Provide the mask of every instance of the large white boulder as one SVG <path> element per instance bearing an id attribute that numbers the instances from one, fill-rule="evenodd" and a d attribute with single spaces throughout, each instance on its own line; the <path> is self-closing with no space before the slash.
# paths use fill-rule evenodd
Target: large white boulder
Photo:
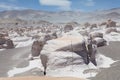
<path id="1" fill-rule="evenodd" d="M 85 65 L 84 62 L 81 56 L 73 52 L 72 53 L 72 49 L 74 51 L 83 50 L 82 47 L 82 45 L 80 44 L 84 43 L 85 39 L 84 41 L 83 35 L 82 37 L 79 33 L 79 37 L 77 34 L 77 36 L 73 35 L 75 36 L 71 35 L 67 35 L 60 38 L 48 41 L 47 44 L 46 44 L 41 52 L 41 57 L 42 63 L 45 69 L 46 75 L 49 76 L 54 76 L 52 75 L 56 76 L 54 75 L 58 76 L 79 76 L 75 74 L 75 75 L 72 74 L 71 72 L 69 75 L 67 71 L 72 70 L 76 67 L 78 67 L 80 65 L 84 64 L 85 67 L 86 63 Z M 65 74 L 60 74 L 63 73 Z"/>
<path id="2" fill-rule="evenodd" d="M 79 77 L 86 78 L 93 77 L 99 72 L 98 68 L 101 67 L 109 67 L 109 65 L 113 63 L 112 60 L 106 57 L 104 59 L 104 56 L 96 54 L 98 55 L 94 56 L 96 57 L 96 60 L 98 65 L 97 67 L 92 64 L 91 61 L 87 66 L 84 62 L 83 57 L 80 57 L 82 56 L 74 52 L 76 51 L 80 51 L 80 50 L 82 51 L 83 50 L 82 47 L 84 45 L 80 45 L 85 41 L 83 36 L 79 34 L 74 34 L 70 33 L 68 34 L 63 36 L 63 37 L 56 39 L 48 41 L 46 45 L 44 46 L 40 56 L 41 57 L 41 61 L 44 67 L 44 71 L 46 75 L 46 76 L 63 77 Z M 104 61 L 108 60 L 106 61 L 110 60 L 111 63 L 110 64 L 104 63 Z"/>

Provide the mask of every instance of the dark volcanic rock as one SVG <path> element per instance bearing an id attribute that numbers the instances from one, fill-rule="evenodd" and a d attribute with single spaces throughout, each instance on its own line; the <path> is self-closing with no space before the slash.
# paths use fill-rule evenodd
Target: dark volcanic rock
<path id="1" fill-rule="evenodd" d="M 65 25 L 64 30 L 65 32 L 69 32 L 69 31 L 73 30 L 73 26 L 71 25 L 67 25 L 69 24 Z"/>
<path id="2" fill-rule="evenodd" d="M 92 24 L 90 28 L 90 29 L 97 28 L 97 24 Z"/>
<path id="3" fill-rule="evenodd" d="M 0 49 L 1 48 L 11 49 L 14 48 L 14 44 L 12 40 L 10 39 L 1 38 L 0 41 L 0 47 L 1 45 Z M 7 45 L 4 45 L 5 44 Z"/>
<path id="4" fill-rule="evenodd" d="M 34 41 L 32 45 L 32 50 L 31 48 L 32 55 L 33 57 L 41 55 L 40 54 L 41 49 L 42 50 L 44 44 L 43 41 Z"/>
<path id="5" fill-rule="evenodd" d="M 101 38 L 95 38 L 93 41 L 93 43 L 97 45 L 97 47 L 107 46 L 105 45 L 107 45 L 107 41 L 105 39 Z"/>
<path id="6" fill-rule="evenodd" d="M 10 49 L 14 48 L 14 44 L 12 40 L 8 39 L 7 41 L 6 39 L 6 46 L 7 44 L 6 48 L 9 49 Z"/>
<path id="7" fill-rule="evenodd" d="M 106 27 L 116 27 L 116 22 L 111 20 L 111 19 L 107 21 L 107 23 Z"/>
<path id="8" fill-rule="evenodd" d="M 89 27 L 91 24 L 87 22 L 85 23 L 84 24 L 85 28 Z"/>
<path id="9" fill-rule="evenodd" d="M 1 45 L 5 44 L 6 40 L 4 38 L 0 38 L 0 45 Z"/>

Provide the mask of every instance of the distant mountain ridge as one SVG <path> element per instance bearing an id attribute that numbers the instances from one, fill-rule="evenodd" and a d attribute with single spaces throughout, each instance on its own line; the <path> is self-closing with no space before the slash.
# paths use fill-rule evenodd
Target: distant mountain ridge
<path id="1" fill-rule="evenodd" d="M 72 21 L 81 22 L 90 22 L 88 21 L 92 22 L 100 20 L 112 19 L 116 20 L 120 20 L 120 8 L 112 8 L 114 9 L 104 10 L 99 11 L 87 12 L 73 11 L 69 11 L 53 12 L 46 11 L 34 10 L 30 9 L 26 10 L 17 10 L 5 11 L 1 11 L 0 14 L 0 19 L 14 19 L 29 20 L 42 20 L 51 22 L 55 23 L 53 22 L 57 23 L 55 22 L 68 22 Z"/>

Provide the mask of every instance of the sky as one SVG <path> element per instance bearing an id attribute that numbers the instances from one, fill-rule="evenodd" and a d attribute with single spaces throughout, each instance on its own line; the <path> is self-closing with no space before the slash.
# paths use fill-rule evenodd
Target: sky
<path id="1" fill-rule="evenodd" d="M 120 8 L 120 0 L 0 0 L 0 11 L 9 10 L 16 10 L 31 9 L 37 10 L 52 11 L 88 11 L 103 10 L 115 8 Z"/>

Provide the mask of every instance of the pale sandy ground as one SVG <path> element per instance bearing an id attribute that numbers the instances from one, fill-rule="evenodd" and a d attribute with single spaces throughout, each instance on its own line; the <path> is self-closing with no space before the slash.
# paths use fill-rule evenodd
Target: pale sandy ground
<path id="1" fill-rule="evenodd" d="M 0 80 L 83 80 L 85 79 L 75 78 L 69 78 L 71 77 L 67 78 L 68 77 L 64 78 L 60 78 L 56 77 L 57 78 L 53 77 L 55 78 L 51 77 L 41 77 L 33 76 L 29 76 L 27 77 L 20 77 L 8 78 L 0 78 Z"/>

